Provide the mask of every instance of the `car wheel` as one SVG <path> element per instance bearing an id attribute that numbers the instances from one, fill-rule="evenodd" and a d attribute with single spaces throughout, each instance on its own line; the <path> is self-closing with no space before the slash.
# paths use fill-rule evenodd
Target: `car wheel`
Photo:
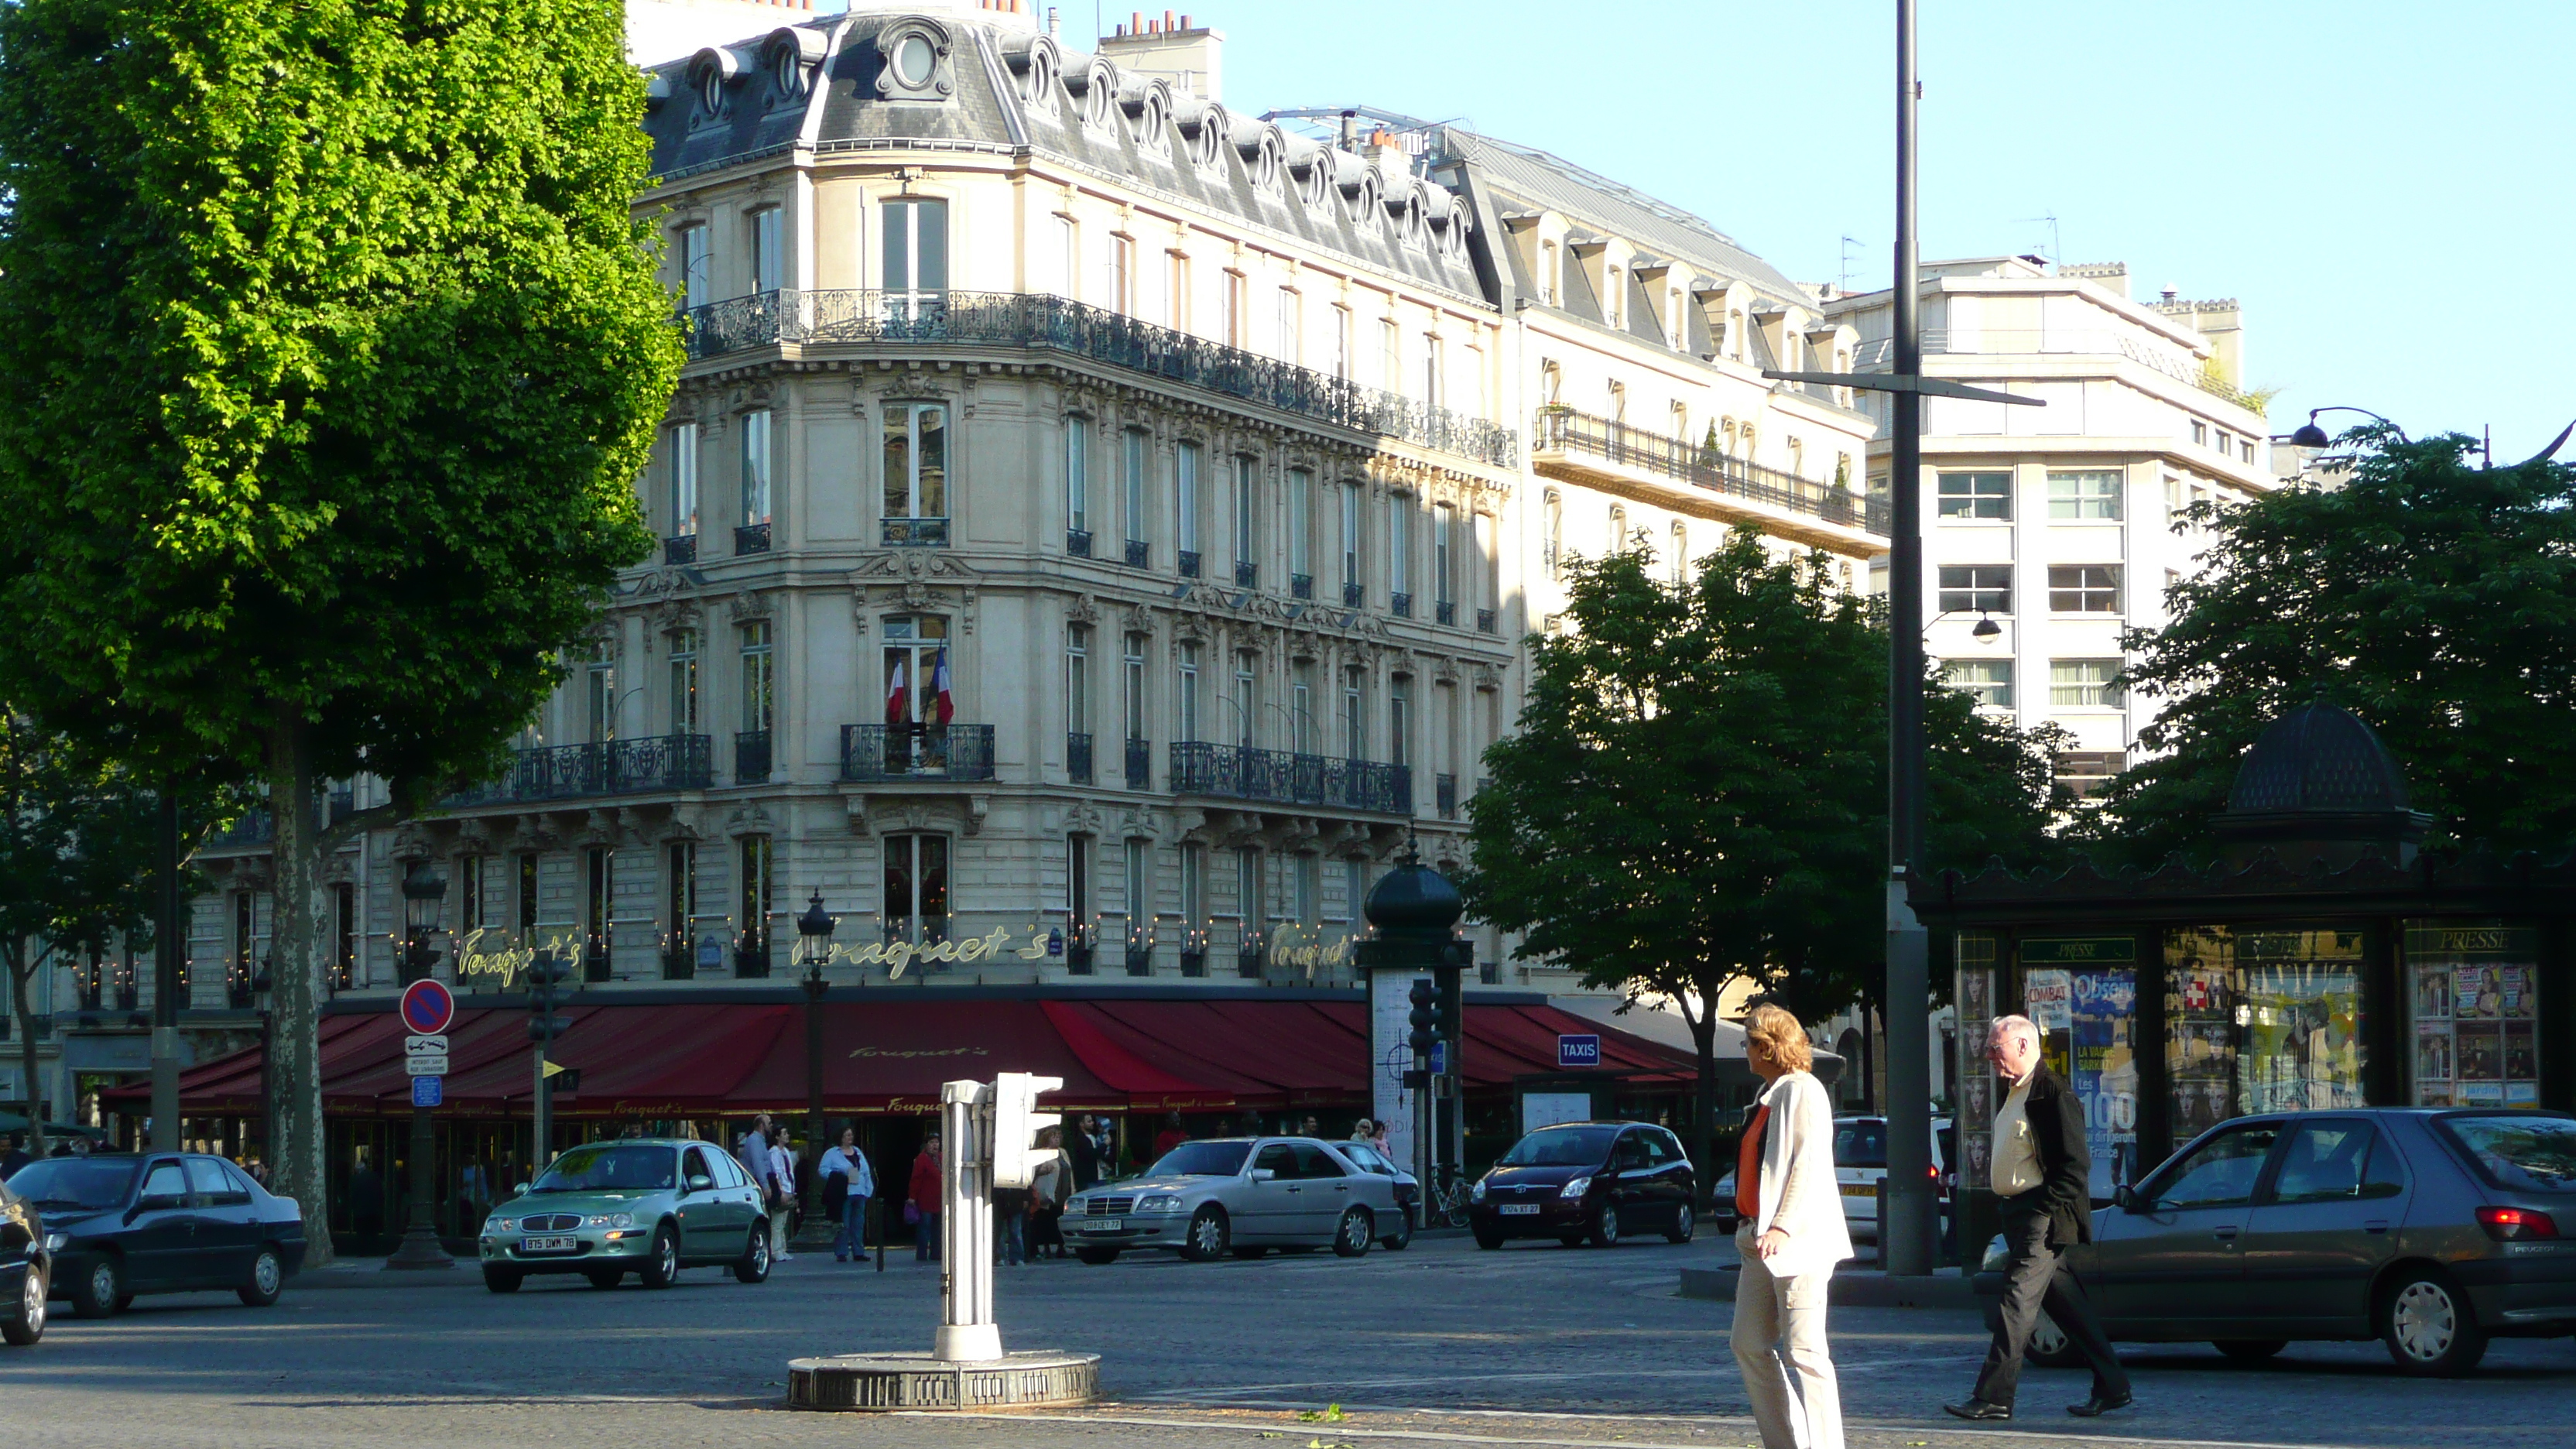
<path id="1" fill-rule="evenodd" d="M 1676 1244 L 1687 1244 L 1693 1240 L 1696 1225 L 1695 1214 L 1692 1206 L 1686 1203 L 1678 1208 L 1674 1227 L 1666 1232 L 1667 1241 Z"/>
<path id="2" fill-rule="evenodd" d="M 1076 1250 L 1076 1256 L 1082 1262 L 1089 1265 L 1100 1266 L 1114 1263 L 1120 1255 L 1120 1250 L 1115 1248 L 1102 1248 L 1087 1247 Z"/>
<path id="3" fill-rule="evenodd" d="M 1617 1246 L 1620 1240 L 1620 1223 L 1615 1206 L 1605 1203 L 1599 1210 L 1590 1232 L 1590 1240 L 1596 1246 L 1606 1248 Z"/>
<path id="4" fill-rule="evenodd" d="M 1238 1259 L 1249 1260 L 1261 1258 L 1269 1252 L 1269 1247 L 1262 1245 L 1237 1245 L 1230 1248 L 1231 1255 Z"/>
<path id="5" fill-rule="evenodd" d="M 2436 1270 L 2420 1269 L 2400 1277 L 2383 1301 L 2381 1335 L 2393 1360 L 2403 1372 L 2427 1376 L 2459 1376 L 2472 1371 L 2486 1352 L 2488 1338 L 2477 1324 L 2470 1303 Z"/>
<path id="6" fill-rule="evenodd" d="M 15 1346 L 30 1346 L 40 1341 L 45 1328 L 48 1306 L 48 1288 L 46 1276 L 32 1262 L 24 1272 L 19 1309 L 16 1318 L 0 1323 L 0 1340 Z"/>
<path id="7" fill-rule="evenodd" d="M 611 1269 L 593 1269 L 587 1271 L 584 1275 L 593 1288 L 603 1290 L 612 1290 L 619 1286 L 623 1277 L 622 1271 Z"/>
<path id="8" fill-rule="evenodd" d="M 2085 1366 L 2083 1356 L 2065 1333 L 2044 1310 L 2035 1319 L 2025 1353 L 2027 1361 L 2049 1368 L 2071 1368 Z"/>
<path id="9" fill-rule="evenodd" d="M 667 1288 L 676 1280 L 679 1269 L 677 1236 L 668 1223 L 658 1226 L 651 1241 L 647 1259 L 638 1274 L 642 1285 L 649 1289 Z"/>
<path id="10" fill-rule="evenodd" d="M 1474 1240 L 1479 1248 L 1485 1250 L 1500 1250 L 1506 1239 L 1498 1232 L 1492 1232 L 1480 1228 L 1474 1230 Z"/>
<path id="11" fill-rule="evenodd" d="M 113 1316 L 119 1309 L 124 1294 L 121 1265 L 115 1257 L 101 1256 L 70 1288 L 75 1317 L 85 1319 L 102 1319 Z"/>
<path id="12" fill-rule="evenodd" d="M 242 1304 L 251 1307 L 267 1307 L 276 1303 L 282 1290 L 283 1278 L 282 1260 L 274 1247 L 264 1245 L 258 1251 L 254 1259 L 248 1281 L 236 1291 Z"/>
<path id="13" fill-rule="evenodd" d="M 1380 1245 L 1389 1251 L 1403 1251 L 1410 1245 L 1415 1229 L 1410 1215 L 1399 1207 L 1397 1211 L 1398 1226 L 1396 1230 L 1380 1238 Z"/>
<path id="14" fill-rule="evenodd" d="M 515 1269 L 486 1266 L 483 1271 L 484 1282 L 488 1290 L 497 1294 L 515 1293 L 522 1286 L 523 1275 Z"/>
<path id="15" fill-rule="evenodd" d="M 1227 1217 L 1220 1207 L 1212 1203 L 1201 1205 L 1187 1224 L 1180 1255 L 1189 1261 L 1200 1262 L 1212 1261 L 1226 1255 L 1230 1242 L 1230 1228 Z"/>
<path id="16" fill-rule="evenodd" d="M 1336 1255 L 1347 1258 L 1357 1258 L 1367 1253 L 1375 1237 L 1373 1215 L 1368 1208 L 1355 1206 L 1346 1211 L 1338 1225 L 1333 1247 Z"/>
<path id="17" fill-rule="evenodd" d="M 733 1263 L 732 1272 L 739 1282 L 750 1284 L 763 1283 L 769 1275 L 773 1264 L 768 1232 L 764 1228 L 756 1226 L 749 1232 L 745 1252 Z"/>
<path id="18" fill-rule="evenodd" d="M 2277 1355 L 2286 1348 L 2287 1340 L 2270 1339 L 2214 1341 L 2213 1346 L 2226 1357 L 2239 1362 L 2254 1363 L 2265 1361 Z"/>

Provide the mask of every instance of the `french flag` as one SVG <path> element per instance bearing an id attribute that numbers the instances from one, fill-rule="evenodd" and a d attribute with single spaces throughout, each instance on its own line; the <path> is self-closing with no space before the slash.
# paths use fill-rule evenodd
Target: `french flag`
<path id="1" fill-rule="evenodd" d="M 944 727 L 952 721 L 954 713 L 948 652 L 943 644 L 936 656 L 929 683 L 929 694 L 925 707 L 926 722 Z"/>
<path id="2" fill-rule="evenodd" d="M 899 657 L 890 672 L 885 710 L 887 724 L 898 726 L 908 723 L 908 692 L 906 676 L 906 661 Z"/>

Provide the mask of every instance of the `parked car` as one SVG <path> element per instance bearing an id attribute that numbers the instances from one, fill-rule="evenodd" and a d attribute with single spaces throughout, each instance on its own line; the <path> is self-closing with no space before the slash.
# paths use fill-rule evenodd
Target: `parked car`
<path id="1" fill-rule="evenodd" d="M 42 1336 L 47 1318 L 50 1274 L 46 1227 L 37 1208 L 0 1181 L 0 1342 L 18 1346 L 34 1345 Z"/>
<path id="2" fill-rule="evenodd" d="M 2576 1116 L 2531 1110 L 2379 1108 L 2264 1115 L 2231 1120 L 2208 1130 L 2094 1216 L 2096 1242 L 2069 1255 L 2111 1339 L 2143 1342 L 2210 1341 L 2230 1357 L 2260 1361 L 2290 1341 L 2381 1339 L 2401 1371 L 2458 1375 L 2474 1368 L 2493 1337 L 2576 1334 Z M 2066 1367 L 2077 1361 L 2063 1334 L 2044 1319 L 2030 1349 L 2035 1362 Z M 2004 1254 L 1997 1239 L 1975 1281 L 1991 1327 L 1997 1315 Z"/>
<path id="3" fill-rule="evenodd" d="M 248 1307 L 274 1304 L 288 1278 L 301 1268 L 306 1246 L 300 1208 L 294 1200 L 272 1195 L 237 1167 L 216 1156 L 174 1153 L 94 1153 L 33 1162 L 9 1179 L 8 1191 L 43 1214 L 49 1296 L 69 1299 L 78 1318 L 106 1318 L 125 1308 L 137 1295 L 193 1291 L 233 1291 Z"/>
<path id="4" fill-rule="evenodd" d="M 1403 1225 L 1402 1232 L 1383 1236 L 1380 1243 L 1390 1251 L 1399 1251 L 1408 1246 L 1414 1230 L 1421 1225 L 1422 1199 L 1418 1178 L 1400 1167 L 1369 1143 L 1354 1140 L 1333 1143 L 1334 1148 L 1354 1166 L 1363 1171 L 1390 1178 Z"/>
<path id="5" fill-rule="evenodd" d="M 1182 1143 L 1136 1178 L 1090 1187 L 1070 1198 L 1059 1224 L 1066 1241 L 1085 1264 L 1108 1264 L 1130 1249 L 1170 1249 L 1193 1261 L 1258 1257 L 1275 1247 L 1292 1249 L 1330 1246 L 1343 1257 L 1360 1257 L 1375 1242 L 1398 1248 L 1409 1242 L 1411 1227 L 1397 1200 L 1395 1179 L 1361 1167 L 1342 1152 L 1349 1145 L 1294 1137 L 1209 1139 Z"/>
<path id="6" fill-rule="evenodd" d="M 1850 1236 L 1857 1242 L 1876 1242 L 1879 1200 L 1886 1174 L 1887 1121 L 1883 1116 L 1857 1115 L 1835 1118 L 1834 1156 L 1838 1188 Z M 1932 1122 L 1932 1171 L 1938 1187 L 1943 1242 L 1952 1242 L 1951 1201 L 1955 1184 L 1956 1138 L 1952 1120 L 1936 1116 Z M 1736 1185 L 1736 1171 L 1730 1166 L 1715 1188 L 1714 1202 L 1720 1230 L 1731 1235 L 1739 1224 L 1733 1209 Z"/>
<path id="7" fill-rule="evenodd" d="M 1660 1125 L 1614 1122 L 1583 1122 L 1544 1127 L 1526 1135 L 1470 1188 L 1469 1225 L 1480 1247 L 1494 1250 L 1511 1238 L 1555 1236 L 1570 1248 L 1588 1239 L 1597 1246 L 1614 1246 L 1630 1231 L 1659 1231 L 1674 1244 L 1690 1242 L 1695 1230 L 1693 1167 L 1676 1137 Z"/>
<path id="8" fill-rule="evenodd" d="M 561 1154 L 533 1184 L 521 1184 L 513 1198 L 493 1208 L 478 1239 L 485 1286 L 495 1293 L 515 1292 L 529 1275 L 579 1274 L 597 1288 L 614 1288 L 631 1272 L 648 1288 L 667 1288 L 687 1265 L 725 1266 L 743 1283 L 763 1283 L 772 1268 L 769 1226 L 760 1191 L 727 1151 L 701 1141 L 633 1139 L 583 1145 Z"/>

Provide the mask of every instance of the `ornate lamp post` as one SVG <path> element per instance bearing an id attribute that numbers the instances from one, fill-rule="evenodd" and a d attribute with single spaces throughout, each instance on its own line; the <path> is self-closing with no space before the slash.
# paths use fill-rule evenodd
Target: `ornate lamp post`
<path id="1" fill-rule="evenodd" d="M 824 1033 L 821 1009 L 829 989 L 823 970 L 829 960 L 838 918 L 825 911 L 817 889 L 810 897 L 808 910 L 795 918 L 799 937 L 798 954 L 806 969 L 801 984 L 808 1001 L 805 1014 L 808 1106 L 807 1151 L 808 1167 L 804 1207 L 805 1227 L 799 1235 L 800 1247 L 830 1242 L 835 1228 L 823 1222 L 819 1159 L 825 1148 L 823 1049 Z"/>
<path id="2" fill-rule="evenodd" d="M 453 1268 L 453 1261 L 440 1243 L 436 1227 L 436 1185 L 434 1169 L 434 1126 L 429 1108 L 415 1105 L 412 1109 L 409 1181 L 410 1199 L 408 1221 L 401 1243 L 386 1265 L 395 1269 Z M 413 862 L 401 887 L 406 906 L 406 928 L 401 975 L 406 984 L 431 977 L 439 954 L 430 940 L 439 930 L 438 916 L 448 883 L 427 860 Z"/>

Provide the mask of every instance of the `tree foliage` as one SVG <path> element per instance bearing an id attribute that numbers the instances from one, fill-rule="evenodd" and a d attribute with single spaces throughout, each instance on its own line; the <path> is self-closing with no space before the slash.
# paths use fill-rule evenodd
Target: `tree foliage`
<path id="1" fill-rule="evenodd" d="M 617 7 L 582 0 L 21 0 L 0 9 L 0 494 L 14 525 L 0 542 L 15 698 L 47 723 L 86 732 L 121 729 L 152 765 L 263 777 L 277 815 L 281 1169 L 327 1259 L 313 1042 L 321 817 L 315 781 L 364 773 L 384 779 L 403 808 L 486 771 L 555 681 L 557 651 L 587 630 L 618 569 L 650 542 L 631 488 L 676 377 L 680 347 L 632 199 L 646 174 L 642 79 L 626 64 Z"/>
<path id="2" fill-rule="evenodd" d="M 2455 435 L 2414 442 L 2375 424 L 2346 437 L 2363 450 L 2342 487 L 2291 487 L 2234 505 L 2197 504 L 2184 521 L 2214 531 L 2204 570 L 2170 590 L 2171 624 L 2128 637 L 2130 688 L 2163 703 L 2140 742 L 2154 754 L 2115 779 L 2094 827 L 2108 853 L 2147 866 L 2175 851 L 2207 852 L 2209 816 L 2223 808 L 2240 758 L 2271 719 L 2322 694 L 2370 723 L 2408 771 L 2413 805 L 2436 816 L 2435 846 L 2486 839 L 2500 849 L 2562 848 L 2576 836 L 2576 775 L 2562 767 L 2566 742 L 2576 735 L 2576 467 L 2542 462 L 2495 470 L 2471 465 L 2472 439 Z"/>
<path id="3" fill-rule="evenodd" d="M 1571 966 L 1589 986 L 1673 999 L 1691 1028 L 1701 1057 L 1701 1152 L 1714 1109 L 1714 1006 L 1732 981 L 1749 980 L 1809 1020 L 1876 993 L 1885 955 L 1887 637 L 1880 606 L 1836 588 L 1821 556 L 1775 560 L 1750 529 L 1738 530 L 1685 584 L 1662 583 L 1643 549 L 1572 564 L 1566 632 L 1533 641 L 1530 689 L 1517 733 L 1487 750 L 1488 781 L 1471 800 L 1473 863 L 1459 884 L 1474 914 L 1523 937 L 1517 955 Z M 2048 741 L 1979 715 L 1966 695 L 1934 689 L 1928 705 L 1931 863 L 1971 863 L 1997 852 L 2028 862 L 2052 849 Z"/>

